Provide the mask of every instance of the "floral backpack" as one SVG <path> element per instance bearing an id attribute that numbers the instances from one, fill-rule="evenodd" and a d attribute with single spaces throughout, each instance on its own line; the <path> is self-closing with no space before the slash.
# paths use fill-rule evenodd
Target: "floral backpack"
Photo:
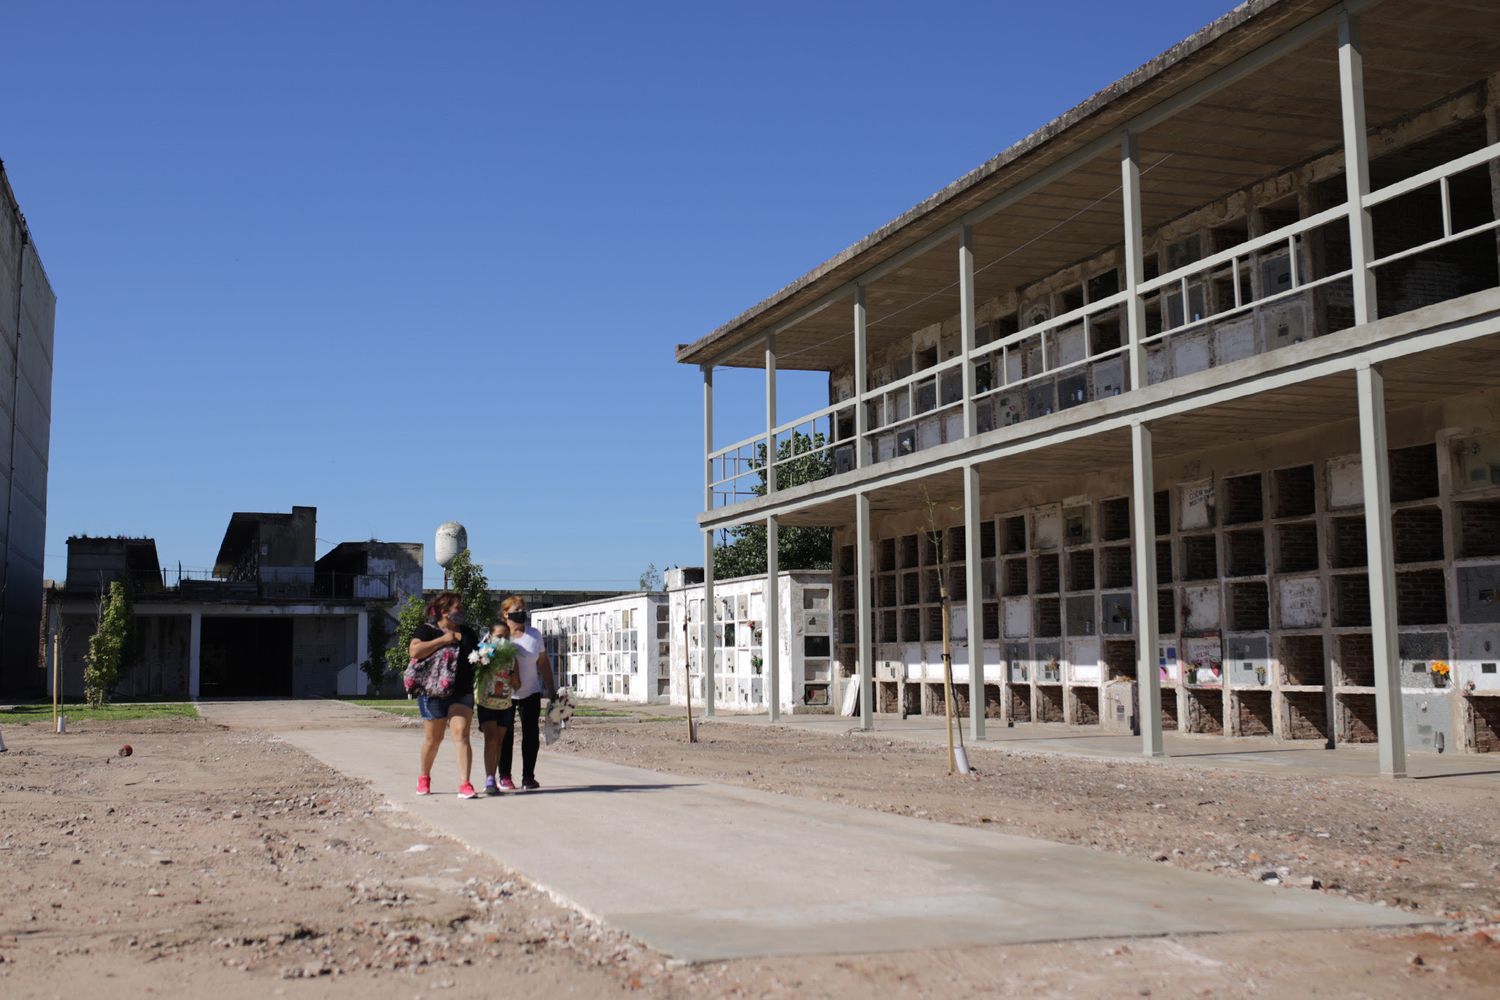
<path id="1" fill-rule="evenodd" d="M 435 697 L 451 697 L 454 693 L 458 662 L 458 646 L 450 645 L 442 648 L 425 658 L 412 658 L 404 672 L 403 679 L 405 690 L 411 695 Z"/>

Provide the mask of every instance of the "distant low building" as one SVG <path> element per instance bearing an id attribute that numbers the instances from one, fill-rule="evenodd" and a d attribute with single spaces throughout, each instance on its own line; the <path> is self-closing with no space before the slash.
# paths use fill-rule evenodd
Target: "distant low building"
<path id="1" fill-rule="evenodd" d="M 290 514 L 235 512 L 230 520 L 212 572 L 160 568 L 154 539 L 70 537 L 66 584 L 52 594 L 47 659 L 60 654 L 62 694 L 71 699 L 83 694 L 84 656 L 97 619 L 100 596 L 114 580 L 125 583 L 131 595 L 132 643 L 116 694 L 125 697 L 311 697 L 361 694 L 368 686 L 360 667 L 370 656 L 371 625 L 382 617 L 385 635 L 395 632 L 394 611 L 412 594 L 421 594 L 422 543 L 345 542 L 315 560 L 316 508 L 295 506 Z"/>

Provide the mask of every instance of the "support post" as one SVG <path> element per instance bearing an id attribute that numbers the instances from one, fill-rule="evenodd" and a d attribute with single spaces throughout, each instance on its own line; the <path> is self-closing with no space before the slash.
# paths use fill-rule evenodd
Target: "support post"
<path id="1" fill-rule="evenodd" d="M 188 694 L 191 700 L 196 700 L 200 697 L 201 689 L 201 633 L 202 617 L 201 612 L 193 611 L 190 617 Z"/>
<path id="2" fill-rule="evenodd" d="M 715 713 L 715 687 L 717 671 L 715 603 L 714 592 L 714 550 L 713 531 L 704 532 L 704 608 L 701 643 L 701 663 L 704 688 L 704 717 L 712 717 Z"/>
<path id="3" fill-rule="evenodd" d="M 704 512 L 711 512 L 714 508 L 713 484 L 714 480 L 713 469 L 713 365 L 702 365 L 701 369 L 703 381 L 703 416 L 705 477 Z M 446 568 L 445 570 L 445 590 L 446 588 Z"/>
<path id="4" fill-rule="evenodd" d="M 772 515 L 767 518 L 766 528 L 767 546 L 767 566 L 764 628 L 762 650 L 763 668 L 766 673 L 766 686 L 770 723 L 778 722 L 781 714 L 780 693 L 781 660 L 780 651 L 779 626 L 780 591 L 779 584 L 779 517 Z"/>
<path id="5" fill-rule="evenodd" d="M 1161 692 L 1158 662 L 1158 621 L 1155 540 L 1153 449 L 1151 429 L 1142 421 L 1131 425 L 1132 455 L 1131 537 L 1134 563 L 1135 599 L 1134 617 L 1136 624 L 1138 711 L 1143 754 L 1148 757 L 1164 756 L 1161 720 Z"/>
<path id="6" fill-rule="evenodd" d="M 1142 339 L 1145 335 L 1145 304 L 1138 291 L 1144 270 L 1142 215 L 1137 141 L 1134 135 L 1127 132 L 1122 138 L 1121 153 L 1121 169 L 1123 209 L 1126 307 L 1129 350 L 1130 390 L 1146 386 L 1146 354 Z"/>
<path id="7" fill-rule="evenodd" d="M 873 564 L 869 499 L 867 494 L 861 492 L 855 496 L 856 512 L 856 562 L 858 675 L 861 728 L 867 731 L 873 729 L 873 626 L 871 585 Z"/>
<path id="8" fill-rule="evenodd" d="M 970 680 L 970 737 L 974 740 L 985 739 L 986 713 L 984 666 L 985 643 L 983 629 L 982 521 L 980 511 L 980 482 L 978 468 L 971 466 L 964 470 L 964 503 L 966 562 L 966 622 L 968 637 Z"/>
<path id="9" fill-rule="evenodd" d="M 356 672 L 354 680 L 357 692 L 359 684 L 359 678 L 363 671 L 363 666 L 370 656 L 369 645 L 369 611 L 359 611 L 356 616 Z M 383 610 L 375 613 L 384 614 Z"/>
<path id="10" fill-rule="evenodd" d="M 866 399 L 867 387 L 866 321 L 865 290 L 863 285 L 855 285 L 853 319 L 855 397 L 856 469 L 870 464 L 866 456 L 868 425 L 867 403 Z"/>
<path id="11" fill-rule="evenodd" d="M 1394 778 L 1407 776 L 1403 710 L 1400 681 L 1395 582 L 1383 374 L 1378 367 L 1366 365 L 1356 369 L 1365 519 L 1368 551 L 1369 591 L 1374 666 L 1377 733 L 1381 775 Z"/>
<path id="12" fill-rule="evenodd" d="M 1338 16 L 1338 56 L 1351 258 L 1354 315 L 1356 326 L 1368 323 L 1377 317 L 1375 275 L 1368 265 L 1374 256 L 1371 216 L 1363 201 L 1370 191 L 1367 133 L 1358 17 L 1344 10 Z"/>
<path id="13" fill-rule="evenodd" d="M 775 467 L 777 456 L 774 428 L 777 424 L 777 402 L 776 397 L 777 383 L 777 363 L 774 332 L 766 336 L 765 355 L 766 383 L 765 390 L 766 422 L 766 494 L 775 493 L 778 487 Z"/>
<path id="14" fill-rule="evenodd" d="M 960 229 L 959 252 L 959 272 L 962 370 L 963 422 L 965 438 L 977 435 L 977 408 L 974 396 L 976 385 L 975 369 L 972 354 L 976 346 L 976 331 L 973 240 L 971 226 L 965 224 Z"/>

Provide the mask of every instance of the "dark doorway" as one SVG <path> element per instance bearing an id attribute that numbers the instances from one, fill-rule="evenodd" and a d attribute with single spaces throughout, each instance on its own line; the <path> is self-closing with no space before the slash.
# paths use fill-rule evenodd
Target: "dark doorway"
<path id="1" fill-rule="evenodd" d="M 201 696 L 206 697 L 288 697 L 292 696 L 293 622 L 291 617 L 203 617 L 201 629 L 200 667 Z"/>

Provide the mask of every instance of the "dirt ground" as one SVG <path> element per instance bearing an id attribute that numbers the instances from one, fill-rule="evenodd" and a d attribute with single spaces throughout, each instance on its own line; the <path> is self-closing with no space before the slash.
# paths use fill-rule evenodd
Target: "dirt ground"
<path id="1" fill-rule="evenodd" d="M 193 719 L 79 724 L 63 737 L 36 726 L 5 729 L 10 751 L 0 758 L 0 994 L 7 998 L 73 996 L 102 987 L 117 995 L 265 997 L 569 995 L 726 996 L 1010 995 L 1065 996 L 1493 996 L 1500 977 L 1500 931 L 1487 921 L 1500 913 L 1500 795 L 1428 782 L 1386 786 L 975 751 L 979 778 L 947 779 L 940 750 L 878 738 L 708 725 L 695 746 L 671 723 L 578 719 L 553 752 L 574 753 L 926 818 L 1043 836 L 1239 878 L 1278 877 L 1284 891 L 1332 891 L 1454 917 L 1449 925 L 1408 931 L 1184 936 L 854 956 L 767 959 L 682 968 L 553 901 L 522 878 L 424 826 L 418 799 L 398 809 L 265 733 L 227 730 Z M 402 721 L 370 713 L 368 725 L 401 729 Z M 1296 887 L 1306 877 L 1320 880 L 1319 890 Z"/>

